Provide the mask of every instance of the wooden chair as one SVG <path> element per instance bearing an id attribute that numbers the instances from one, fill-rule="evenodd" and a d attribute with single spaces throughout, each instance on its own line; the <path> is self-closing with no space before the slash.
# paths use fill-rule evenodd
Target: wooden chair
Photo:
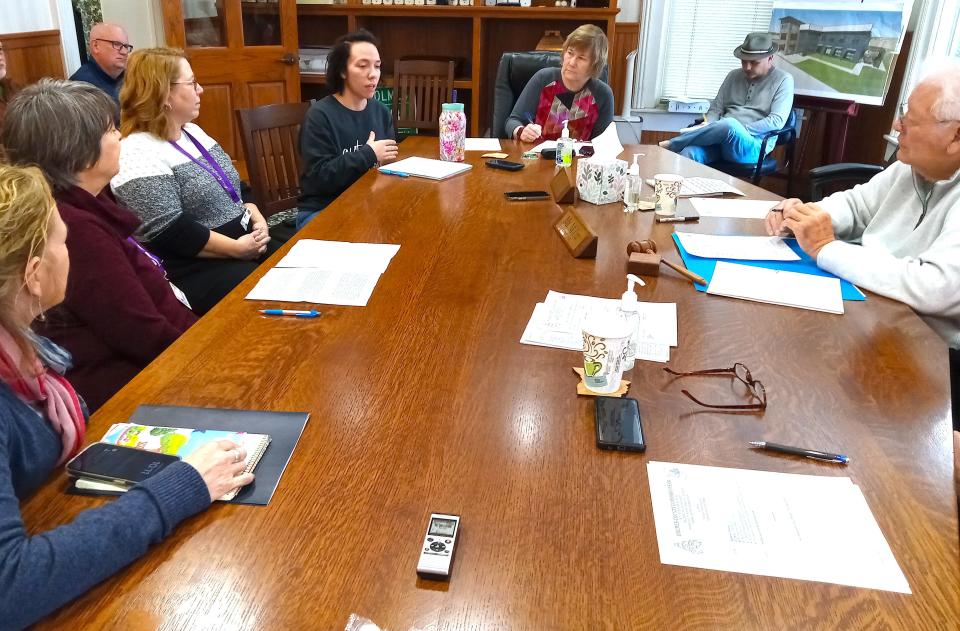
<path id="1" fill-rule="evenodd" d="M 394 65 L 394 86 L 392 112 L 393 120 L 396 128 L 414 128 L 439 132 L 439 117 L 442 103 L 453 101 L 455 61 L 409 60 L 397 60 Z"/>
<path id="2" fill-rule="evenodd" d="M 299 141 L 300 128 L 311 104 L 308 102 L 270 105 L 236 111 L 248 171 L 254 195 L 254 200 L 265 218 L 282 211 L 296 206 L 300 190 L 299 186 L 300 164 Z"/>

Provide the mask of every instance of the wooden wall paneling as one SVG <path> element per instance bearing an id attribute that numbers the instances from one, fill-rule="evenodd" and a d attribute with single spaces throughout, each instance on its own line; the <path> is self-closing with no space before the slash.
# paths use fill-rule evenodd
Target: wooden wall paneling
<path id="1" fill-rule="evenodd" d="M 264 81 L 260 82 L 251 82 L 247 84 L 247 102 L 243 106 L 249 108 L 281 103 L 285 103 L 285 83 L 282 81 Z"/>
<path id="2" fill-rule="evenodd" d="M 195 122 L 209 135 L 216 140 L 234 161 L 242 159 L 240 145 L 234 135 L 233 129 L 234 109 L 235 105 L 231 93 L 231 85 L 228 83 L 203 85 L 204 90 L 201 99 L 200 115 Z"/>
<path id="3" fill-rule="evenodd" d="M 613 38 L 610 42 L 610 50 L 608 56 L 610 85 L 614 94 L 614 114 L 619 114 L 622 110 L 624 99 L 624 91 L 626 83 L 627 63 L 626 59 L 627 55 L 638 47 L 640 22 L 619 22 L 616 26 Z"/>
<path id="4" fill-rule="evenodd" d="M 63 58 L 61 35 L 58 30 L 48 30 L 23 33 L 0 34 L 0 41 L 3 45 L 7 63 L 7 72 L 11 79 L 22 85 L 30 84 L 44 77 L 64 79 L 66 76 Z"/>
<path id="5" fill-rule="evenodd" d="M 471 136 L 478 137 L 482 135 L 489 125 L 489 121 L 481 118 L 483 91 L 479 88 L 482 84 L 483 70 L 483 60 L 481 54 L 481 45 L 484 33 L 483 22 L 479 16 L 473 17 L 471 48 L 471 57 L 474 61 L 470 75 L 473 87 L 471 91 L 471 109 L 472 115 L 469 120 Z"/>
<path id="6" fill-rule="evenodd" d="M 308 48 L 326 46 L 331 46 L 337 38 L 349 32 L 347 16 L 336 16 L 303 14 L 298 16 L 297 25 L 300 48 Z"/>

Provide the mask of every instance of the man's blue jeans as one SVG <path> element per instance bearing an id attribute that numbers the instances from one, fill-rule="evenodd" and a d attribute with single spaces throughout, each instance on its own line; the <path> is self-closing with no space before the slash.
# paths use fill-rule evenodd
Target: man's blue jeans
<path id="1" fill-rule="evenodd" d="M 295 225 L 297 230 L 299 230 L 315 216 L 321 211 L 317 211 L 319 210 L 298 209 Z"/>
<path id="2" fill-rule="evenodd" d="M 693 160 L 705 164 L 721 161 L 740 163 L 756 163 L 759 157 L 760 143 L 738 120 L 727 117 L 711 123 L 699 129 L 685 133 L 672 139 L 668 145 L 669 149 Z"/>

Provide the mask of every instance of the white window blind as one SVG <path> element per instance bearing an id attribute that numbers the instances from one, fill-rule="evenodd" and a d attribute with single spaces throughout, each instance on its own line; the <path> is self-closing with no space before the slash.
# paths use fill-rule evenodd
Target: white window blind
<path id="1" fill-rule="evenodd" d="M 748 32 L 769 31 L 773 0 L 671 0 L 665 30 L 666 37 L 660 96 L 664 98 L 684 97 L 713 99 L 727 72 L 740 66 L 740 60 L 733 56 L 733 50 L 742 43 Z"/>

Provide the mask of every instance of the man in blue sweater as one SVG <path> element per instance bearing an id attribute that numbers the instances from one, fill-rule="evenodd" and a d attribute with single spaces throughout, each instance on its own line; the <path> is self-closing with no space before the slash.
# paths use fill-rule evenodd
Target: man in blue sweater
<path id="1" fill-rule="evenodd" d="M 101 89 L 119 105 L 119 92 L 122 86 L 128 55 L 133 50 L 126 32 L 119 24 L 99 23 L 92 27 L 90 34 L 89 51 L 89 59 L 71 76 L 70 80 L 87 82 Z"/>
<path id="2" fill-rule="evenodd" d="M 743 44 L 734 50 L 734 55 L 741 60 L 741 69 L 732 70 L 724 80 L 703 121 L 699 126 L 673 139 L 661 142 L 660 146 L 705 164 L 721 161 L 741 163 L 756 163 L 760 156 L 760 137 L 767 132 L 781 129 L 789 117 L 794 95 L 794 81 L 792 75 L 775 67 L 773 57 L 778 47 L 770 33 L 756 32 L 747 35 Z M 771 151 L 775 143 L 769 143 L 767 151 Z"/>

